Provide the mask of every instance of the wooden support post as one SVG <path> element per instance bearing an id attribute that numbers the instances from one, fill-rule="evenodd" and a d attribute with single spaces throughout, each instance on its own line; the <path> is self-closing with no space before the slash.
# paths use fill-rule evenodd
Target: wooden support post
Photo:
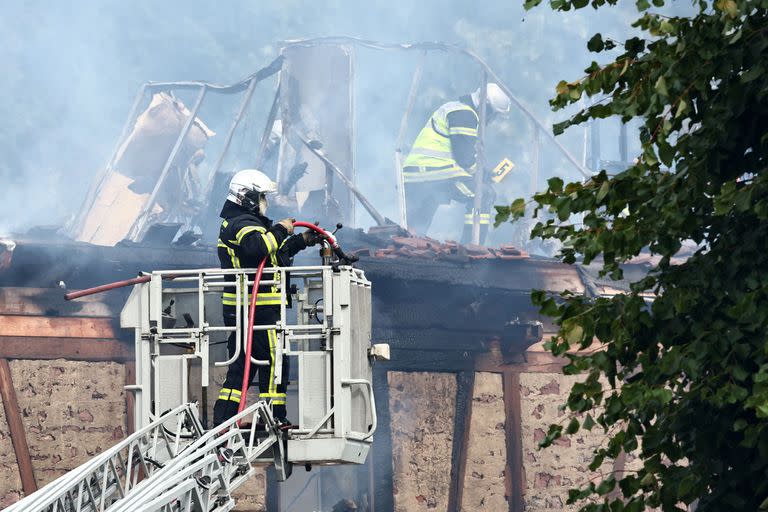
<path id="1" fill-rule="evenodd" d="M 52 338 L 40 336 L 0 336 L 0 358 L 13 359 L 40 359 L 44 360 L 59 359 L 64 359 L 82 361 L 100 361 L 121 362 L 133 360 L 133 346 L 113 338 L 92 338 L 62 337 Z"/>
<path id="2" fill-rule="evenodd" d="M 134 391 L 124 390 L 125 395 L 126 413 L 126 437 L 134 433 L 135 417 L 134 413 L 135 407 L 135 398 Z M 127 361 L 125 364 L 125 384 L 126 386 L 135 384 L 135 361 Z"/>
<path id="3" fill-rule="evenodd" d="M 521 408 L 520 379 L 518 372 L 503 372 L 503 385 L 504 393 L 507 460 L 506 477 L 506 487 L 510 512 L 523 512 L 524 508 L 523 491 L 524 493 L 522 447 Z"/>
<path id="4" fill-rule="evenodd" d="M 0 389 L 7 422 L 10 430 L 11 438 L 17 461 L 23 490 L 26 496 L 38 490 L 34 474 L 28 445 L 15 390 L 13 385 L 10 367 L 7 359 L 0 359 Z"/>
<path id="5" fill-rule="evenodd" d="M 457 387 L 451 463 L 451 485 L 449 491 L 448 512 L 458 512 L 462 509 L 463 489 L 466 473 L 467 454 L 472 414 L 472 402 L 474 394 L 475 371 L 457 373 Z"/>
<path id="6" fill-rule="evenodd" d="M 375 503 L 375 512 L 385 512 L 394 510 L 393 479 L 393 458 L 388 372 L 383 364 L 375 364 L 373 371 L 373 383 L 376 399 L 378 422 L 378 427 L 371 450 L 370 458 L 373 471 L 372 503 Z"/>

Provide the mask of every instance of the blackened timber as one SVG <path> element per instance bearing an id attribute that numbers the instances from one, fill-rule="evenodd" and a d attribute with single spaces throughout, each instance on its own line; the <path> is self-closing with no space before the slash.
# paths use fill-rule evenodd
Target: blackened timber
<path id="1" fill-rule="evenodd" d="M 190 248 L 150 247 L 133 244 L 108 247 L 70 241 L 52 242 L 37 240 L 13 240 L 17 243 L 8 269 L 0 273 L 0 286 L 28 286 L 42 288 L 57 286 L 61 280 L 71 289 L 86 288 L 118 280 L 137 276 L 142 271 L 161 269 L 166 270 L 219 267 L 219 261 L 214 248 Z M 113 292 L 110 296 L 121 296 L 120 292 Z"/>
<path id="2" fill-rule="evenodd" d="M 13 359 L 40 359 L 44 360 L 59 359 L 64 359 L 82 361 L 104 361 L 123 362 L 133 360 L 134 356 L 132 344 L 126 343 L 110 338 L 103 339 L 97 338 L 57 338 L 13 336 L 0 336 L 0 358 Z"/>
<path id="3" fill-rule="evenodd" d="M 491 259 L 485 260 L 472 260 L 464 263 L 438 260 L 407 258 L 380 259 L 376 258 L 364 258 L 355 265 L 363 269 L 370 280 L 387 279 L 414 280 L 480 288 L 495 288 L 507 290 L 516 290 L 524 294 L 529 294 L 531 289 L 539 289 L 557 292 L 568 290 L 579 294 L 584 292 L 584 286 L 575 267 L 552 260 L 535 258 L 516 260 Z M 419 286 L 419 282 L 413 282 L 413 286 Z"/>
<path id="4" fill-rule="evenodd" d="M 117 317 L 123 304 L 112 301 L 107 302 L 109 295 L 102 295 L 87 297 L 74 301 L 65 301 L 62 289 L 58 288 L 0 287 L 0 315 L 24 315 L 56 317 Z"/>
<path id="5" fill-rule="evenodd" d="M 393 489 L 393 469 L 391 423 L 389 397 L 388 370 L 378 363 L 373 368 L 373 389 L 377 407 L 378 426 L 371 452 L 371 462 L 374 484 L 372 489 L 375 512 L 389 512 L 394 510 Z"/>
<path id="6" fill-rule="evenodd" d="M 467 330 L 477 332 L 502 331 L 507 323 L 515 320 L 524 322 L 538 320 L 539 316 L 528 295 L 521 295 L 506 290 L 474 289 L 463 286 L 448 286 L 435 283 L 428 283 L 415 290 L 410 286 L 401 282 L 388 282 L 375 281 L 374 294 L 375 319 L 378 325 L 404 328 L 409 327 L 425 328 L 438 326 L 450 329 Z"/>
<path id="7" fill-rule="evenodd" d="M 474 358 L 469 352 L 447 351 L 433 351 L 398 349 L 391 349 L 391 361 L 380 362 L 375 366 L 391 371 L 414 371 L 437 372 L 450 372 L 469 371 L 474 369 Z"/>
<path id="8" fill-rule="evenodd" d="M 474 331 L 463 331 L 440 328 L 423 328 L 383 329 L 374 324 L 372 339 L 377 343 L 388 343 L 392 349 L 421 350 L 467 352 L 479 352 L 487 350 L 486 341 L 481 335 Z"/>
<path id="9" fill-rule="evenodd" d="M 277 478 L 277 474 L 274 466 L 271 465 L 266 468 L 266 477 L 265 504 L 267 512 L 280 512 L 281 508 L 280 501 L 281 488 Z"/>
<path id="10" fill-rule="evenodd" d="M 503 376 L 503 383 L 505 414 L 505 425 L 507 460 L 505 484 L 509 506 L 509 512 L 523 512 L 525 507 L 523 498 L 524 486 L 522 469 L 523 467 L 522 446 L 521 394 L 519 373 L 505 372 Z"/>
<path id="11" fill-rule="evenodd" d="M 465 478 L 468 441 L 470 431 L 475 371 L 462 371 L 457 376 L 457 386 L 451 460 L 451 480 L 448 501 L 448 512 L 460 512 L 463 494 L 463 486 Z"/>

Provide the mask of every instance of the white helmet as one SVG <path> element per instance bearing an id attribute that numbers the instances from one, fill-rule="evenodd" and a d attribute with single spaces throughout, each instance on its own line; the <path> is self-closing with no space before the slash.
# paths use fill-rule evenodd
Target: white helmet
<path id="1" fill-rule="evenodd" d="M 253 169 L 246 169 L 238 172 L 231 178 L 227 199 L 254 212 L 259 211 L 262 215 L 266 214 L 267 203 L 266 198 L 266 194 L 273 194 L 277 193 L 277 184 L 259 170 Z"/>
<path id="2" fill-rule="evenodd" d="M 487 83 L 486 93 L 487 105 L 495 112 L 499 114 L 509 114 L 511 107 L 511 102 L 509 97 L 501 88 L 498 84 L 491 82 Z M 480 96 L 480 89 L 478 88 L 470 95 L 475 106 L 479 108 Z"/>

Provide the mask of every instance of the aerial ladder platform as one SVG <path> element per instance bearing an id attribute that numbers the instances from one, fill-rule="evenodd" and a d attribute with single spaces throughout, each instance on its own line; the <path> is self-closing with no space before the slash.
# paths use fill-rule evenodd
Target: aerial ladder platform
<path id="1" fill-rule="evenodd" d="M 269 401 L 256 400 L 240 413 L 214 428 L 206 429 L 208 413 L 208 388 L 219 392 L 211 377 L 215 370 L 232 364 L 244 349 L 248 327 L 248 291 L 252 288 L 255 269 L 208 269 L 155 271 L 143 274 L 140 284 L 135 284 L 120 315 L 121 327 L 135 330 L 136 383 L 125 388 L 134 394 L 134 434 L 5 510 L 10 512 L 227 511 L 235 507 L 233 492 L 262 466 L 273 465 L 279 482 L 289 478 L 293 466 L 364 464 L 378 424 L 372 382 L 372 361 L 389 357 L 388 345 L 371 345 L 371 284 L 360 269 L 327 260 L 320 266 L 264 268 L 261 284 L 274 286 L 281 296 L 279 321 L 272 325 L 254 325 L 253 330 L 275 330 L 275 382 L 283 383 L 282 361 L 290 357 L 297 372 L 298 415 L 291 430 L 276 424 Z M 220 294 L 233 289 L 237 296 L 236 325 L 223 325 Z M 226 339 L 234 333 L 235 355 L 226 352 Z M 251 358 L 251 364 L 258 367 L 269 363 Z M 234 273 L 234 281 L 224 278 Z"/>

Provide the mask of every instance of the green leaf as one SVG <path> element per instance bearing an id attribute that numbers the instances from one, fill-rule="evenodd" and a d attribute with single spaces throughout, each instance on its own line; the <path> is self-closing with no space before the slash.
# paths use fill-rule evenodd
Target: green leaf
<path id="1" fill-rule="evenodd" d="M 570 435 L 575 433 L 579 430 L 580 424 L 578 420 L 574 417 L 570 421 L 566 429 L 566 433 Z"/>
<path id="2" fill-rule="evenodd" d="M 719 10 L 724 12 L 731 17 L 736 17 L 739 13 L 738 6 L 734 0 L 717 0 L 715 3 L 715 7 Z"/>
<path id="3" fill-rule="evenodd" d="M 675 118 L 677 118 L 684 113 L 687 109 L 687 104 L 685 100 L 681 99 L 678 104 L 675 113 Z"/>
<path id="4" fill-rule="evenodd" d="M 661 32 L 666 34 L 670 34 L 674 32 L 674 28 L 672 24 L 667 19 L 663 19 L 661 23 L 659 28 Z"/>
<path id="5" fill-rule="evenodd" d="M 558 193 L 562 192 L 564 183 L 562 179 L 558 177 L 553 177 L 547 180 L 549 190 L 553 193 Z"/>
<path id="6" fill-rule="evenodd" d="M 595 53 L 600 52 L 604 49 L 605 46 L 600 33 L 597 33 L 588 41 L 587 46 L 588 50 Z"/>
<path id="7" fill-rule="evenodd" d="M 522 198 L 516 198 L 512 203 L 510 207 L 510 214 L 513 220 L 519 219 L 525 215 L 525 200 Z"/>
<path id="8" fill-rule="evenodd" d="M 739 80 L 742 83 L 748 83 L 753 81 L 759 77 L 765 74 L 764 70 L 759 66 L 755 66 L 740 75 Z"/>
<path id="9" fill-rule="evenodd" d="M 587 414 L 584 421 L 582 425 L 583 428 L 587 430 L 591 430 L 594 426 L 595 424 L 594 420 L 590 414 Z"/>
<path id="10" fill-rule="evenodd" d="M 584 330 L 582 326 L 575 323 L 571 323 L 566 329 L 564 333 L 564 337 L 570 344 L 575 344 L 580 342 L 584 334 Z"/>
<path id="11" fill-rule="evenodd" d="M 596 196 L 596 200 L 599 204 L 606 197 L 609 191 L 610 187 L 610 185 L 608 181 L 604 181 L 600 187 Z"/>
<path id="12" fill-rule="evenodd" d="M 690 494 L 694 487 L 696 482 L 696 478 L 691 473 L 684 478 L 680 482 L 678 490 L 678 496 L 682 497 L 687 496 Z"/>
<path id="13" fill-rule="evenodd" d="M 657 79 L 654 89 L 660 94 L 665 97 L 668 97 L 669 95 L 667 88 L 665 79 L 663 75 Z"/>
<path id="14" fill-rule="evenodd" d="M 666 143 L 659 143 L 658 147 L 659 151 L 659 158 L 664 165 L 668 167 L 672 166 L 673 159 L 676 151 L 674 147 Z"/>
<path id="15" fill-rule="evenodd" d="M 636 6 L 639 12 L 640 11 L 644 11 L 650 8 L 650 3 L 646 0 L 636 0 Z"/>
<path id="16" fill-rule="evenodd" d="M 611 476 L 604 480 L 596 487 L 596 493 L 600 495 L 604 495 L 610 493 L 614 488 L 616 484 L 615 479 Z"/>

